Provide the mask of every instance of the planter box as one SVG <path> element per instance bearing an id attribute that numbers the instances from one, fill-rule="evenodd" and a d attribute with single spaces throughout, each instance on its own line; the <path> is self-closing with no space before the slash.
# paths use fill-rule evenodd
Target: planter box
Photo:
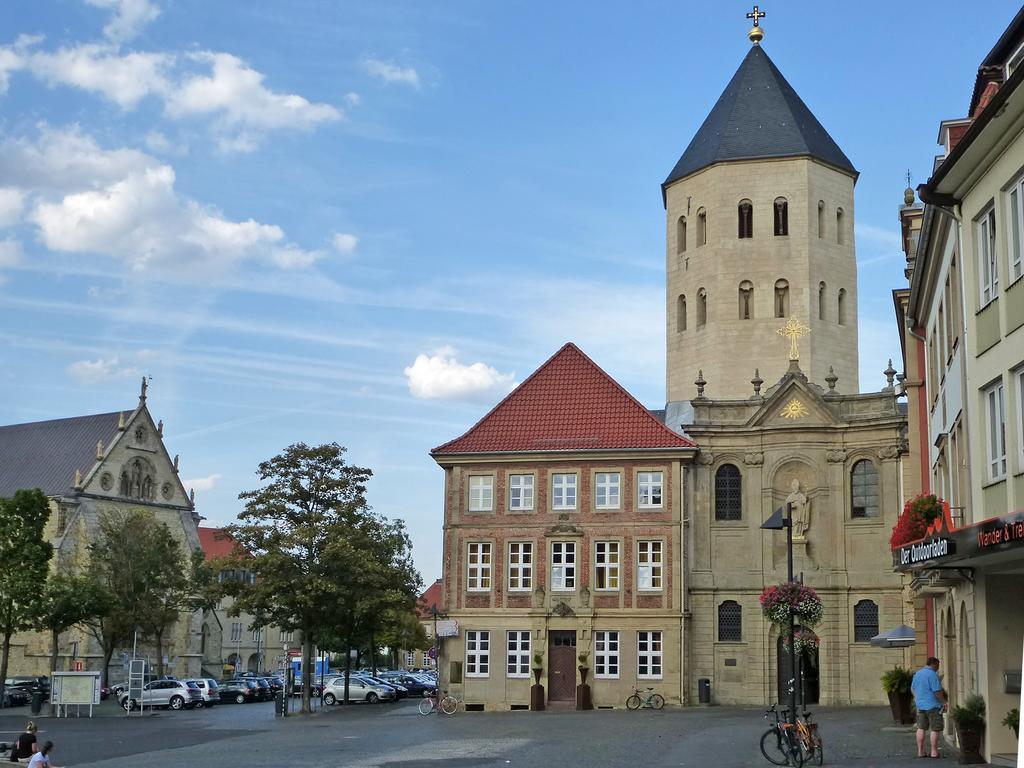
<path id="1" fill-rule="evenodd" d="M 895 724 L 900 725 L 909 725 L 914 723 L 916 719 L 916 715 L 913 703 L 912 694 L 909 692 L 899 692 L 891 691 L 887 693 L 891 711 Z"/>

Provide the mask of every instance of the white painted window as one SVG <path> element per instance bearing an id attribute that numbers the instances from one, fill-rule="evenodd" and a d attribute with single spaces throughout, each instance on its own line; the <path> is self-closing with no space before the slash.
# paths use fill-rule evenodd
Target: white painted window
<path id="1" fill-rule="evenodd" d="M 489 677 L 489 631 L 469 630 L 466 633 L 466 657 L 465 676 L 470 677 Z"/>
<path id="2" fill-rule="evenodd" d="M 606 679 L 617 679 L 619 675 L 619 631 L 614 631 L 594 631 L 595 678 Z"/>
<path id="3" fill-rule="evenodd" d="M 982 308 L 999 296 L 998 265 L 996 247 L 996 224 L 994 208 L 990 208 L 979 221 L 978 232 L 979 241 L 978 246 L 981 294 L 980 299 Z"/>
<path id="4" fill-rule="evenodd" d="M 663 472 L 642 472 L 638 473 L 638 480 L 637 484 L 638 492 L 638 504 L 639 508 L 660 508 L 662 504 L 663 482 Z"/>
<path id="5" fill-rule="evenodd" d="M 597 541 L 595 545 L 595 589 L 600 590 L 618 590 L 620 579 L 620 543 L 616 541 Z"/>
<path id="6" fill-rule="evenodd" d="M 411 651 L 406 653 L 406 668 L 411 668 L 415 666 L 415 652 Z"/>
<path id="7" fill-rule="evenodd" d="M 620 490 L 621 482 L 619 472 L 598 472 L 596 475 L 596 488 L 595 505 L 597 509 L 616 509 L 620 508 Z"/>
<path id="8" fill-rule="evenodd" d="M 471 476 L 469 479 L 469 511 L 489 511 L 493 510 L 493 486 L 494 480 L 492 476 Z"/>
<path id="9" fill-rule="evenodd" d="M 985 404 L 988 428 L 987 432 L 989 480 L 994 481 L 1004 479 L 1007 471 L 1005 425 L 1005 396 L 1003 383 L 1000 381 L 984 391 Z"/>
<path id="10" fill-rule="evenodd" d="M 510 510 L 521 511 L 534 510 L 534 477 L 531 473 L 530 475 L 509 475 L 509 506 Z"/>
<path id="11" fill-rule="evenodd" d="M 260 643 L 262 639 L 262 632 L 261 628 L 257 628 L 252 630 L 252 641 L 255 643 Z"/>
<path id="12" fill-rule="evenodd" d="M 293 630 L 285 630 L 281 629 L 280 632 L 280 640 L 281 644 L 289 644 L 293 642 Z"/>
<path id="13" fill-rule="evenodd" d="M 231 642 L 238 642 L 241 640 L 242 632 L 242 622 L 232 622 L 231 629 Z"/>
<path id="14" fill-rule="evenodd" d="M 661 631 L 637 631 L 637 678 L 642 679 L 660 679 L 662 675 L 663 645 L 663 635 Z"/>
<path id="15" fill-rule="evenodd" d="M 575 589 L 576 556 L 576 542 L 557 542 L 552 542 L 551 557 L 551 590 L 556 591 L 571 591 Z"/>
<path id="16" fill-rule="evenodd" d="M 492 555 L 492 547 L 490 542 L 469 542 L 467 557 L 467 591 L 489 591 L 491 587 Z"/>
<path id="17" fill-rule="evenodd" d="M 530 678 L 530 663 L 531 633 L 527 630 L 513 630 L 507 632 L 507 678 Z"/>
<path id="18" fill-rule="evenodd" d="M 532 589 L 533 549 L 533 542 L 509 542 L 508 569 L 508 591 L 528 591 Z"/>
<path id="19" fill-rule="evenodd" d="M 558 510 L 575 509 L 577 496 L 577 474 L 554 474 L 552 477 L 552 508 Z"/>
<path id="20" fill-rule="evenodd" d="M 637 571 L 638 579 L 638 591 L 658 591 L 662 590 L 663 573 L 662 542 L 657 540 L 649 541 L 638 541 Z"/>
<path id="21" fill-rule="evenodd" d="M 1010 221 L 1010 273 L 1009 278 L 1011 283 L 1021 277 L 1024 272 L 1024 177 L 1016 182 L 1009 195 Z"/>

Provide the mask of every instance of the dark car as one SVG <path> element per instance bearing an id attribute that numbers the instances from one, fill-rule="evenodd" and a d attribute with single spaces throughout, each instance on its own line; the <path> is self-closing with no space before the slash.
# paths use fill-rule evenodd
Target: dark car
<path id="1" fill-rule="evenodd" d="M 234 679 L 243 680 L 250 683 L 256 687 L 258 701 L 266 701 L 272 699 L 272 694 L 269 682 L 261 677 L 252 676 L 250 677 L 240 677 Z"/>
<path id="2" fill-rule="evenodd" d="M 300 675 L 295 678 L 293 689 L 293 696 L 302 696 L 302 680 Z M 322 688 L 319 681 L 314 681 L 311 685 L 311 697 L 316 698 L 320 697 Z"/>
<path id="3" fill-rule="evenodd" d="M 5 689 L 19 688 L 27 690 L 30 694 L 40 692 L 43 694 L 44 699 L 48 699 L 50 692 L 50 682 L 48 676 L 22 675 L 11 676 L 5 679 Z"/>
<path id="4" fill-rule="evenodd" d="M 1 706 L 4 708 L 22 706 L 29 704 L 31 702 L 32 694 L 27 688 L 17 687 L 5 688 Z"/>
<path id="5" fill-rule="evenodd" d="M 284 681 L 275 676 L 258 675 L 253 673 L 246 673 L 241 676 L 245 679 L 251 679 L 258 682 L 263 681 L 269 686 L 270 692 L 269 698 L 273 698 L 276 693 L 284 689 Z"/>
<path id="6" fill-rule="evenodd" d="M 382 673 L 380 677 L 388 683 L 394 682 L 400 684 L 408 690 L 409 696 L 416 697 L 426 697 L 436 689 L 436 684 L 430 683 L 424 680 L 406 674 L 394 672 Z"/>
<path id="7" fill-rule="evenodd" d="M 220 701 L 226 703 L 248 703 L 260 700 L 260 688 L 255 682 L 249 679 L 230 679 L 219 682 L 218 689 Z"/>
<path id="8" fill-rule="evenodd" d="M 366 674 L 359 674 L 357 677 L 368 682 L 389 687 L 395 691 L 395 701 L 409 697 L 409 691 L 404 685 L 392 679 L 385 679 Z"/>

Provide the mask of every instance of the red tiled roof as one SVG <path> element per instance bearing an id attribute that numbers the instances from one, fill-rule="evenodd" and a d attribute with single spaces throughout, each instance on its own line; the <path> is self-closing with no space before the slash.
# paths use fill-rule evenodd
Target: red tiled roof
<path id="1" fill-rule="evenodd" d="M 232 555 L 234 551 L 235 541 L 223 528 L 198 527 L 200 545 L 207 561 Z"/>
<path id="2" fill-rule="evenodd" d="M 434 449 L 432 455 L 473 453 L 587 450 L 689 448 L 696 444 L 667 428 L 620 385 L 572 343 L 568 343 L 507 396 L 464 435 Z"/>
<path id="3" fill-rule="evenodd" d="M 431 617 L 431 610 L 432 606 L 436 605 L 438 609 L 443 611 L 443 592 L 441 579 L 438 579 L 420 596 L 417 602 L 416 611 L 418 616 L 423 619 Z"/>

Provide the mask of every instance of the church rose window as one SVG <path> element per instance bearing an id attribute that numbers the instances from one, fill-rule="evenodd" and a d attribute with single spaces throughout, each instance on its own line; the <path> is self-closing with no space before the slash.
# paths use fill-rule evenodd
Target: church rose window
<path id="1" fill-rule="evenodd" d="M 738 237 L 741 239 L 749 239 L 753 237 L 753 225 L 752 223 L 753 209 L 752 203 L 748 200 L 742 200 L 738 206 Z"/>
<path id="2" fill-rule="evenodd" d="M 774 236 L 788 236 L 788 203 L 785 198 L 777 198 L 774 203 Z"/>
<path id="3" fill-rule="evenodd" d="M 870 600 L 862 600 L 854 606 L 854 642 L 869 642 L 879 631 L 879 617 L 877 604 Z"/>
<path id="4" fill-rule="evenodd" d="M 737 602 L 729 600 L 720 604 L 718 608 L 718 642 L 742 642 L 742 609 Z"/>
<path id="5" fill-rule="evenodd" d="M 742 520 L 741 473 L 735 465 L 725 464 L 718 468 L 715 477 L 715 519 L 721 521 Z"/>
<path id="6" fill-rule="evenodd" d="M 851 471 L 851 515 L 855 518 L 877 517 L 879 513 L 878 502 L 878 496 L 879 492 L 877 471 L 874 464 L 869 460 L 862 460 L 855 463 Z"/>

